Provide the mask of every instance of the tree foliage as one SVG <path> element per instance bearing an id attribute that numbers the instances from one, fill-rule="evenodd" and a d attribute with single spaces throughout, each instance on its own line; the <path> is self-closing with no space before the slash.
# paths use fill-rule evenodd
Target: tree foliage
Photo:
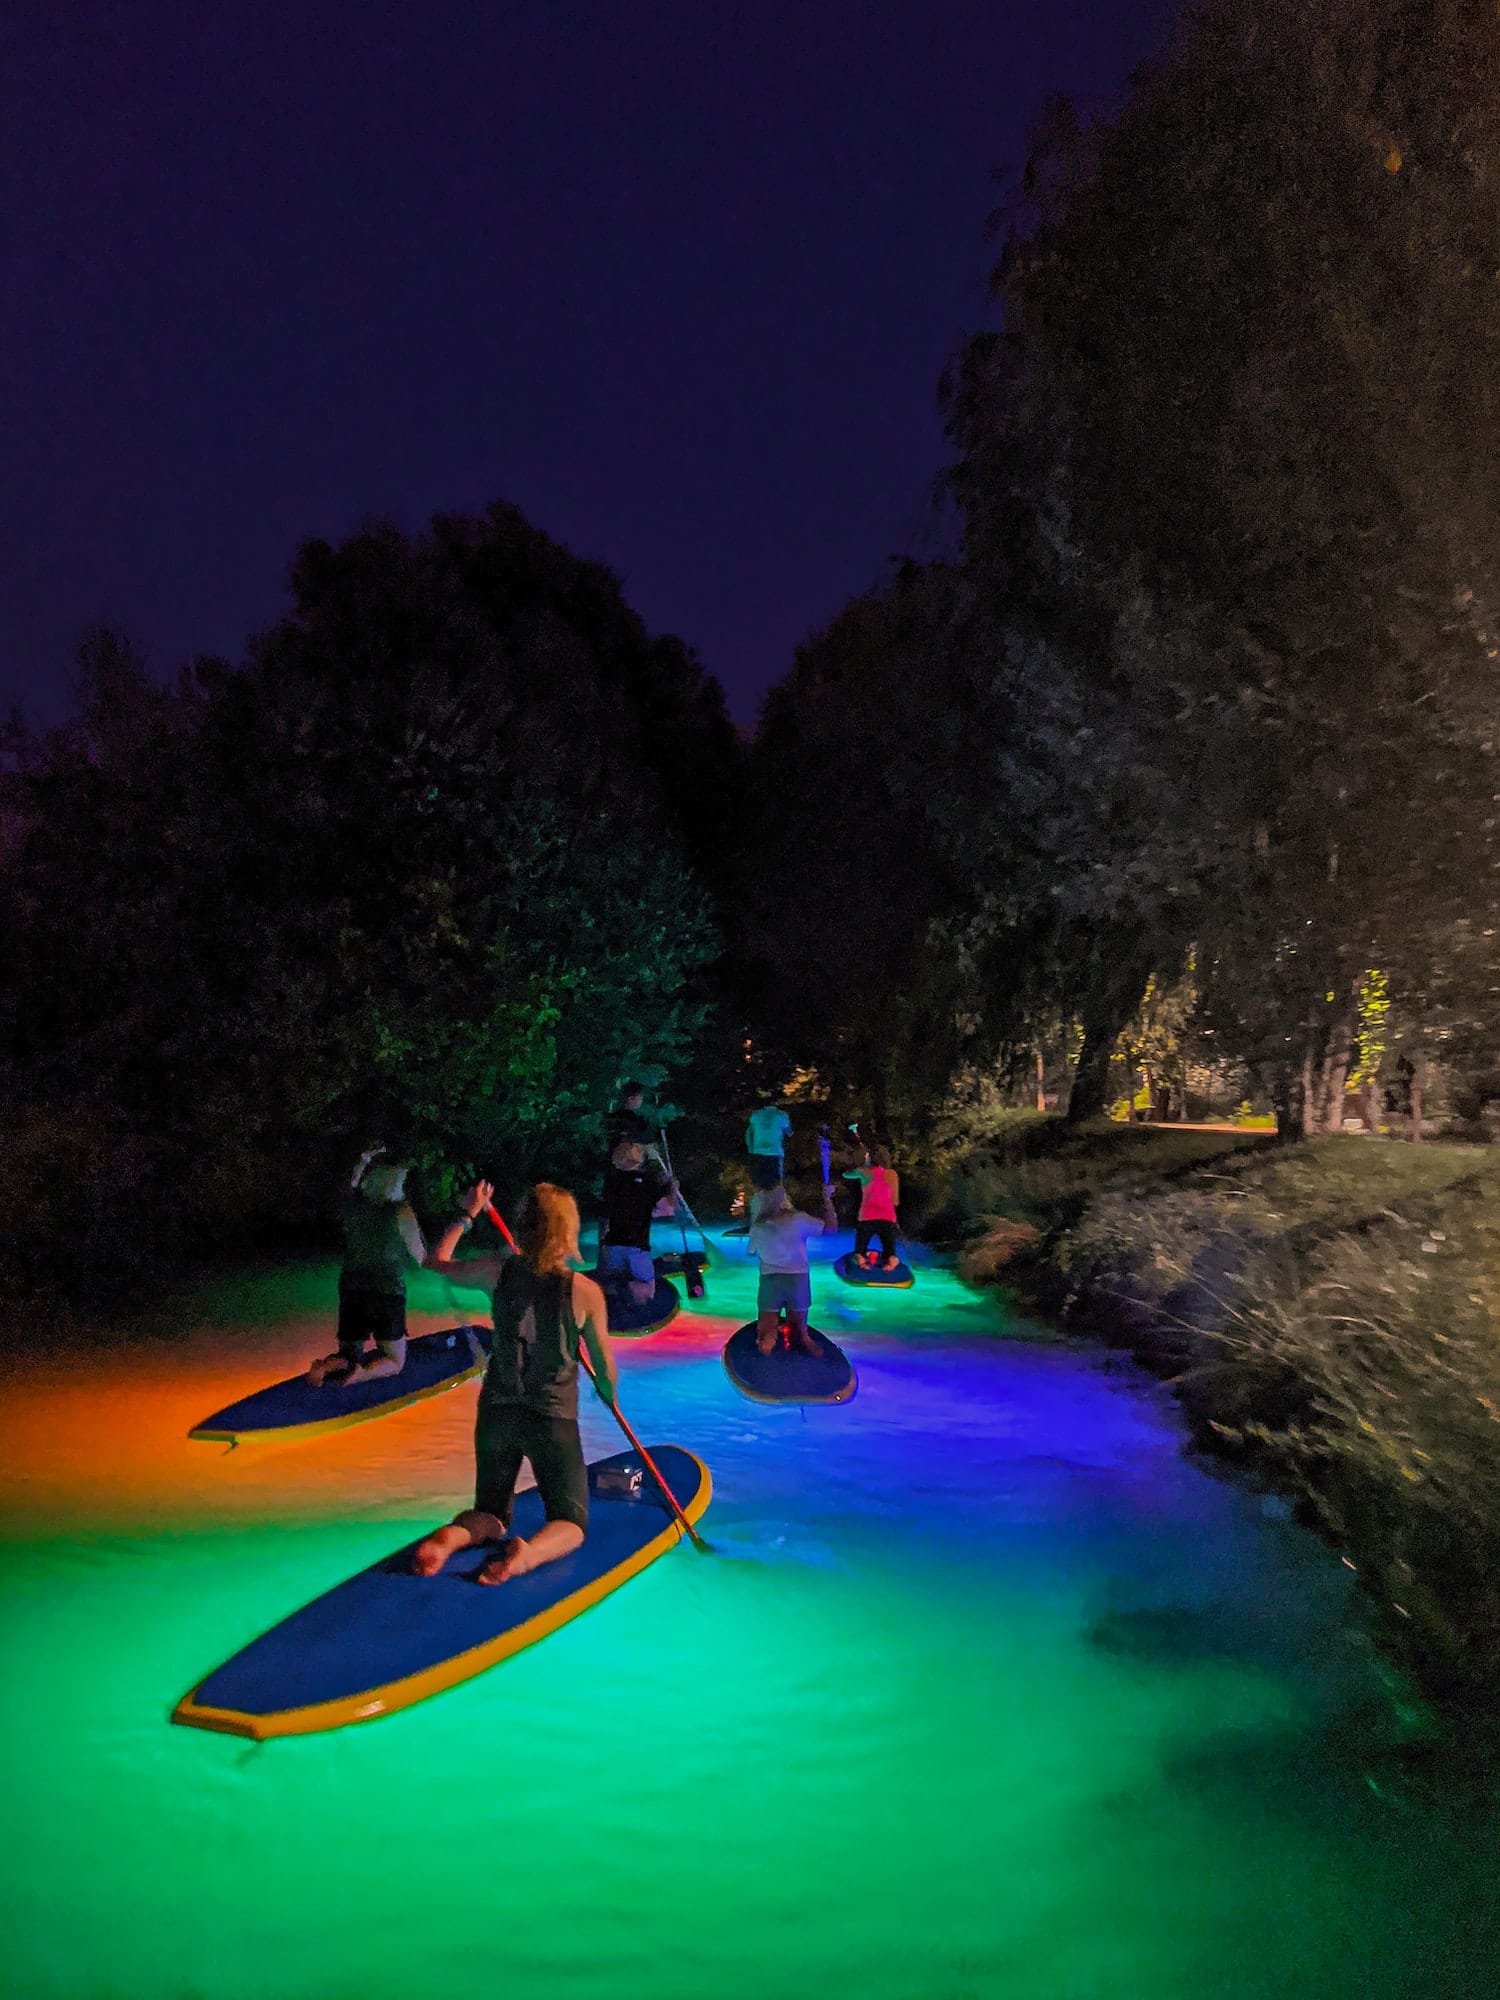
<path id="1" fill-rule="evenodd" d="M 1158 831 L 1138 790 L 1147 849 L 1198 834 L 1192 893 L 1207 998 L 1222 1036 L 1260 1065 L 1287 1109 L 1337 1111 L 1365 968 L 1389 967 L 1394 993 L 1418 1008 L 1438 939 L 1465 918 L 1493 934 L 1496 630 L 1492 535 L 1500 468 L 1479 442 L 1493 435 L 1500 331 L 1500 24 L 1491 8 L 1445 0 L 1336 0 L 1324 7 L 1214 0 L 1188 13 L 1171 57 L 1141 80 L 1123 116 L 1091 131 L 1059 108 L 1042 129 L 995 278 L 1005 326 L 971 343 L 951 376 L 948 405 L 970 570 L 998 595 L 1029 574 L 1071 592 L 1084 571 L 1115 606 L 1113 642 L 1127 726 L 1162 748 Z M 1148 929 L 1162 909 L 1143 850 Z"/>
<path id="2" fill-rule="evenodd" d="M 689 843 L 712 843 L 738 785 L 737 745 L 717 688 L 676 642 L 650 639 L 608 574 L 551 543 L 508 507 L 476 519 L 442 518 L 416 539 L 382 527 L 299 554 L 291 614 L 255 644 L 242 670 L 207 661 L 170 692 L 156 690 L 115 640 L 85 655 L 84 705 L 77 724 L 29 750 L 7 782 L 12 836 L 4 874 L 6 1101 L 13 1130 L 32 1137 L 9 1154 L 20 1213 L 71 1174 L 88 1180 L 88 1206 L 73 1232 L 98 1235 L 97 1263 L 210 1235 L 233 1240 L 318 1207 L 333 1157 L 353 1139 L 401 1134 L 423 1158 L 478 1165 L 505 1181 L 545 1170 L 566 1179 L 593 1161 L 609 1096 L 623 1073 L 663 1074 L 684 1061 L 705 1014 L 703 974 L 716 949 L 712 904 L 689 860 Z"/>

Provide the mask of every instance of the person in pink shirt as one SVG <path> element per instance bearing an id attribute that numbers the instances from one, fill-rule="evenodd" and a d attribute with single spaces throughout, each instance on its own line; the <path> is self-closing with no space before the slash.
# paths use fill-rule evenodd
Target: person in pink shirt
<path id="1" fill-rule="evenodd" d="M 863 1166 L 847 1171 L 843 1177 L 860 1182 L 862 1189 L 861 1205 L 856 1227 L 855 1261 L 864 1268 L 894 1270 L 898 1264 L 896 1231 L 897 1207 L 900 1191 L 899 1176 L 892 1167 L 889 1151 L 883 1147 L 876 1147 Z M 881 1250 L 872 1253 L 869 1245 L 878 1237 Z"/>

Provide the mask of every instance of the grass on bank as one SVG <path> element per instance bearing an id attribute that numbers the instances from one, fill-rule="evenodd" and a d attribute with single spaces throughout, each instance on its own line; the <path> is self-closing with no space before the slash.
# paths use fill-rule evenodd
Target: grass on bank
<path id="1" fill-rule="evenodd" d="M 1040 1293 L 1172 1379 L 1196 1438 L 1289 1495 L 1364 1574 L 1398 1649 L 1435 1693 L 1500 1709 L 1500 1148 L 1336 1138 L 1283 1147 L 1232 1135 L 1114 1127 L 1052 1140 L 1040 1131 L 1010 1153 L 969 1163 L 970 1186 L 991 1204 L 962 1261 L 973 1278 L 1000 1275 L 1029 1246 Z"/>

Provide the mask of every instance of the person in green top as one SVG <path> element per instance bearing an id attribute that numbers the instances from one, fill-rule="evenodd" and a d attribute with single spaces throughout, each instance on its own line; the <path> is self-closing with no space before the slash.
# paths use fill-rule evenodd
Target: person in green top
<path id="1" fill-rule="evenodd" d="M 590 1517 L 588 1477 L 578 1425 L 579 1350 L 587 1349 L 600 1396 L 613 1407 L 618 1374 L 608 1338 L 605 1298 L 596 1282 L 571 1267 L 580 1263 L 578 1203 L 570 1192 L 545 1182 L 530 1189 L 517 1217 L 518 1255 L 451 1262 L 457 1243 L 491 1199 L 491 1184 L 479 1180 L 463 1199 L 462 1211 L 439 1240 L 428 1265 L 461 1285 L 493 1290 L 491 1353 L 480 1396 L 475 1438 L 476 1486 L 474 1506 L 422 1541 L 413 1555 L 413 1570 L 422 1577 L 436 1575 L 456 1551 L 480 1542 L 496 1547 L 477 1580 L 495 1585 L 570 1553 L 584 1542 Z M 509 1534 L 514 1492 L 523 1458 L 530 1460 L 545 1512 L 545 1525 L 530 1541 Z"/>
<path id="2" fill-rule="evenodd" d="M 404 1197 L 407 1163 L 371 1165 L 382 1148 L 372 1147 L 359 1157 L 343 1208 L 344 1252 L 340 1270 L 337 1350 L 312 1362 L 307 1379 L 314 1386 L 334 1386 L 398 1375 L 406 1357 L 406 1263 L 424 1264 L 428 1252 L 416 1216 Z M 375 1341 L 375 1354 L 367 1356 L 366 1341 Z"/>

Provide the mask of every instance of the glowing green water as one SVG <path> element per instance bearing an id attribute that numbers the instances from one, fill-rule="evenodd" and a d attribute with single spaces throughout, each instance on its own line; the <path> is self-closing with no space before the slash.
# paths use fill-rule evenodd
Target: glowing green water
<path id="1" fill-rule="evenodd" d="M 1391 1728 L 1334 1559 L 1180 1460 L 1170 1420 L 1153 1396 L 1084 1355 L 997 1340 L 998 1320 L 934 1272 L 911 1294 L 845 1295 L 820 1276 L 818 1319 L 859 1363 L 856 1403 L 802 1415 L 741 1402 L 721 1372 L 718 1347 L 751 1304 L 752 1275 L 736 1270 L 664 1337 L 623 1350 L 624 1400 L 644 1436 L 692 1445 L 714 1468 L 713 1559 L 680 1550 L 541 1646 L 456 1691 L 378 1724 L 260 1746 L 165 1726 L 172 1701 L 238 1643 L 455 1504 L 467 1481 L 471 1389 L 323 1443 L 254 1459 L 181 1443 L 185 1422 L 307 1352 L 328 1274 L 299 1274 L 280 1315 L 262 1279 L 217 1295 L 186 1342 L 56 1374 L 10 1405 L 0 1831 L 8 1881 L 0 1989 L 26 2000 L 311 2000 L 474 1996 L 933 1996 L 933 2000 L 1274 2000 L 1347 1994 L 1394 2000 L 1491 1993 L 1495 1854 L 1392 1783 Z M 616 1448 L 599 1411 L 589 1411 L 590 1449 Z"/>

